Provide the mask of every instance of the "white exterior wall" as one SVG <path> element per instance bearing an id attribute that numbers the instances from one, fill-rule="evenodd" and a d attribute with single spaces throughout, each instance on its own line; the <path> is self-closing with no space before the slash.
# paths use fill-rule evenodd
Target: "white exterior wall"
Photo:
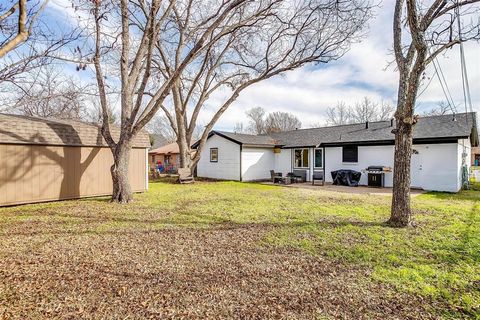
<path id="1" fill-rule="evenodd" d="M 467 166 L 468 173 L 469 171 L 470 173 L 471 161 L 471 151 L 472 153 L 470 139 L 460 139 L 458 143 L 458 149 L 457 147 L 458 157 L 458 189 L 459 191 L 462 187 L 462 168 L 464 159 Z M 465 152 L 465 158 L 464 156 L 463 152 L 464 154 Z"/>
<path id="2" fill-rule="evenodd" d="M 290 149 L 281 149 L 281 153 L 275 153 L 274 156 L 274 168 L 275 172 L 280 172 L 284 177 L 288 173 L 292 171 L 292 150 Z"/>
<path id="3" fill-rule="evenodd" d="M 394 146 L 358 146 L 358 163 L 342 163 L 342 147 L 325 147 L 325 182 L 333 182 L 331 172 L 336 170 L 347 169 L 355 170 L 360 172 L 368 167 L 373 165 L 393 167 L 393 162 L 394 154 L 393 156 Z M 392 187 L 393 183 L 393 174 L 388 172 L 385 176 L 385 187 Z M 367 175 L 362 173 L 360 181 L 360 185 L 368 185 L 368 179 Z"/>
<path id="4" fill-rule="evenodd" d="M 240 180 L 240 145 L 214 134 L 207 141 L 204 149 L 197 166 L 197 175 L 201 177 L 226 180 Z M 210 162 L 210 148 L 218 148 L 218 162 Z"/>
<path id="5" fill-rule="evenodd" d="M 275 163 L 273 148 L 249 147 L 244 146 L 242 149 L 242 159 L 241 163 L 242 167 L 242 181 L 247 181 L 264 180 L 271 179 L 270 170 L 274 170 L 274 161 Z"/>
<path id="6" fill-rule="evenodd" d="M 426 190 L 455 192 L 459 190 L 459 172 L 461 172 L 461 164 L 459 167 L 459 144 L 453 143 L 447 143 L 445 144 L 432 144 L 414 145 L 413 149 L 419 153 L 412 155 L 411 176 L 411 180 L 412 187 L 417 187 Z M 358 163 L 342 163 L 342 147 L 326 147 L 325 154 L 326 182 L 332 182 L 331 171 L 343 169 L 352 169 L 360 172 L 369 166 L 373 165 L 393 167 L 394 151 L 394 146 L 358 146 Z M 393 173 L 385 173 L 385 187 L 393 187 Z M 363 173 L 359 184 L 364 185 L 368 185 L 368 178 L 367 174 Z"/>

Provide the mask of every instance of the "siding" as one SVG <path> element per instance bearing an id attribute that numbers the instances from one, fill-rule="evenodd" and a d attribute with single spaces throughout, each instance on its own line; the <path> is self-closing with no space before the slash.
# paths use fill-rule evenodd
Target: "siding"
<path id="1" fill-rule="evenodd" d="M 242 159 L 241 163 L 242 167 L 242 181 L 266 180 L 271 178 L 270 170 L 274 170 L 274 155 L 273 148 L 247 147 L 243 147 L 242 152 Z"/>
<path id="2" fill-rule="evenodd" d="M 2 162 L 0 169 L 0 205 L 8 205 L 78 198 L 112 194 L 112 183 L 110 169 L 113 159 L 110 149 L 103 147 L 71 147 L 0 144 L 0 158 Z M 131 153 L 129 172 L 130 181 L 133 191 L 137 192 L 146 191 L 146 148 L 134 148 Z"/>
<path id="3" fill-rule="evenodd" d="M 458 144 L 452 143 L 442 144 L 414 145 L 413 148 L 419 153 L 412 155 L 411 176 L 411 185 L 426 190 L 455 192 L 459 190 L 459 185 Z M 393 168 L 394 158 L 394 146 L 359 146 L 358 151 L 358 163 L 342 163 L 342 147 L 334 147 L 326 148 L 325 152 L 326 182 L 332 182 L 331 171 L 342 169 L 349 169 L 360 171 L 372 165 L 388 166 Z M 393 187 L 393 173 L 386 173 L 385 178 L 385 186 L 389 187 Z M 360 185 L 368 185 L 367 174 L 362 173 Z"/>
<path id="4" fill-rule="evenodd" d="M 467 167 L 468 172 L 470 172 L 471 163 L 472 155 L 472 150 L 471 146 L 470 139 L 460 139 L 458 143 L 457 149 L 458 155 L 458 189 L 459 191 L 462 187 L 462 170 L 463 162 L 464 160 Z M 465 153 L 465 158 L 463 155 L 464 151 Z"/>
<path id="5" fill-rule="evenodd" d="M 240 180 L 240 145 L 219 136 L 213 134 L 207 141 L 197 166 L 197 176 L 207 178 L 227 180 Z M 210 148 L 218 148 L 218 162 L 210 162 Z"/>
<path id="6" fill-rule="evenodd" d="M 292 171 L 292 149 L 281 149 L 280 153 L 275 153 L 274 156 L 274 162 L 275 172 L 280 172 L 284 177 L 288 173 Z"/>

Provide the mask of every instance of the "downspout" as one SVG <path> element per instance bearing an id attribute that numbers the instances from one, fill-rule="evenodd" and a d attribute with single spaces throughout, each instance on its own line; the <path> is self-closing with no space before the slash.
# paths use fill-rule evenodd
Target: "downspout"
<path id="1" fill-rule="evenodd" d="M 322 150 L 323 155 L 322 159 L 323 165 L 323 182 L 325 183 L 326 178 L 326 174 L 325 159 L 326 155 L 325 150 L 325 146 L 323 146 L 323 152 Z"/>
<path id="2" fill-rule="evenodd" d="M 242 180 L 242 154 L 243 146 L 244 145 L 240 144 L 240 172 L 239 176 L 240 180 L 238 181 L 242 182 L 243 178 Z"/>

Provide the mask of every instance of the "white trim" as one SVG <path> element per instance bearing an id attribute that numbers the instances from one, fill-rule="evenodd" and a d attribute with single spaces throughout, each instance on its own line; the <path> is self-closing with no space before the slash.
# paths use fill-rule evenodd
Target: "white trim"
<path id="1" fill-rule="evenodd" d="M 146 160 L 146 169 L 145 186 L 145 190 L 148 191 L 149 187 L 149 172 L 150 168 L 149 163 L 149 155 L 148 148 L 145 148 Z"/>
<path id="2" fill-rule="evenodd" d="M 308 166 L 306 167 L 299 167 L 295 166 L 296 164 L 295 155 L 295 151 L 298 150 L 302 150 L 302 163 L 303 161 L 303 150 L 307 150 L 309 152 L 311 148 L 293 148 L 293 169 L 302 169 L 309 170 L 311 168 L 310 163 L 308 163 Z M 308 154 L 307 161 L 310 162 L 311 159 L 309 159 L 310 154 L 309 156 Z"/>
<path id="3" fill-rule="evenodd" d="M 313 167 L 314 171 L 317 169 L 323 170 L 324 168 L 323 169 L 324 157 L 324 152 L 323 148 L 314 148 L 313 151 Z M 315 154 L 316 150 L 321 150 L 322 154 L 322 160 L 321 158 L 322 166 L 320 167 L 316 167 L 315 164 Z M 319 171 L 319 170 L 316 170 L 318 171 Z"/>

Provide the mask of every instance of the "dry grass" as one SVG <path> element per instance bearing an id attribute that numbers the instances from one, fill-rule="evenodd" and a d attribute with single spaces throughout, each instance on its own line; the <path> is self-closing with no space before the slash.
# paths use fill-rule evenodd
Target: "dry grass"
<path id="1" fill-rule="evenodd" d="M 23 206 L 0 209 L 0 317 L 7 319 L 146 319 L 241 318 L 246 319 L 405 319 L 475 316 L 475 310 L 467 312 L 453 308 L 444 298 L 401 289 L 395 282 L 385 281 L 375 275 L 376 267 L 384 267 L 384 262 L 364 263 L 326 252 L 327 248 L 340 252 L 356 245 L 360 241 L 354 229 L 373 230 L 388 235 L 391 230 L 381 225 L 388 200 L 383 197 L 360 196 L 285 189 L 251 184 L 203 182 L 188 187 L 161 183 L 153 184 L 149 193 L 137 196 L 134 204 L 123 206 L 108 203 L 105 198 Z M 323 229 L 329 238 L 347 242 L 336 247 L 321 247 L 329 242 L 315 228 Z M 431 216 L 436 209 L 429 207 L 428 196 L 416 208 Z M 342 228 L 350 229 L 351 237 L 337 237 Z M 409 237 L 423 230 L 405 231 Z M 370 242 L 365 247 L 377 250 Z M 478 287 L 465 290 L 478 291 Z"/>

